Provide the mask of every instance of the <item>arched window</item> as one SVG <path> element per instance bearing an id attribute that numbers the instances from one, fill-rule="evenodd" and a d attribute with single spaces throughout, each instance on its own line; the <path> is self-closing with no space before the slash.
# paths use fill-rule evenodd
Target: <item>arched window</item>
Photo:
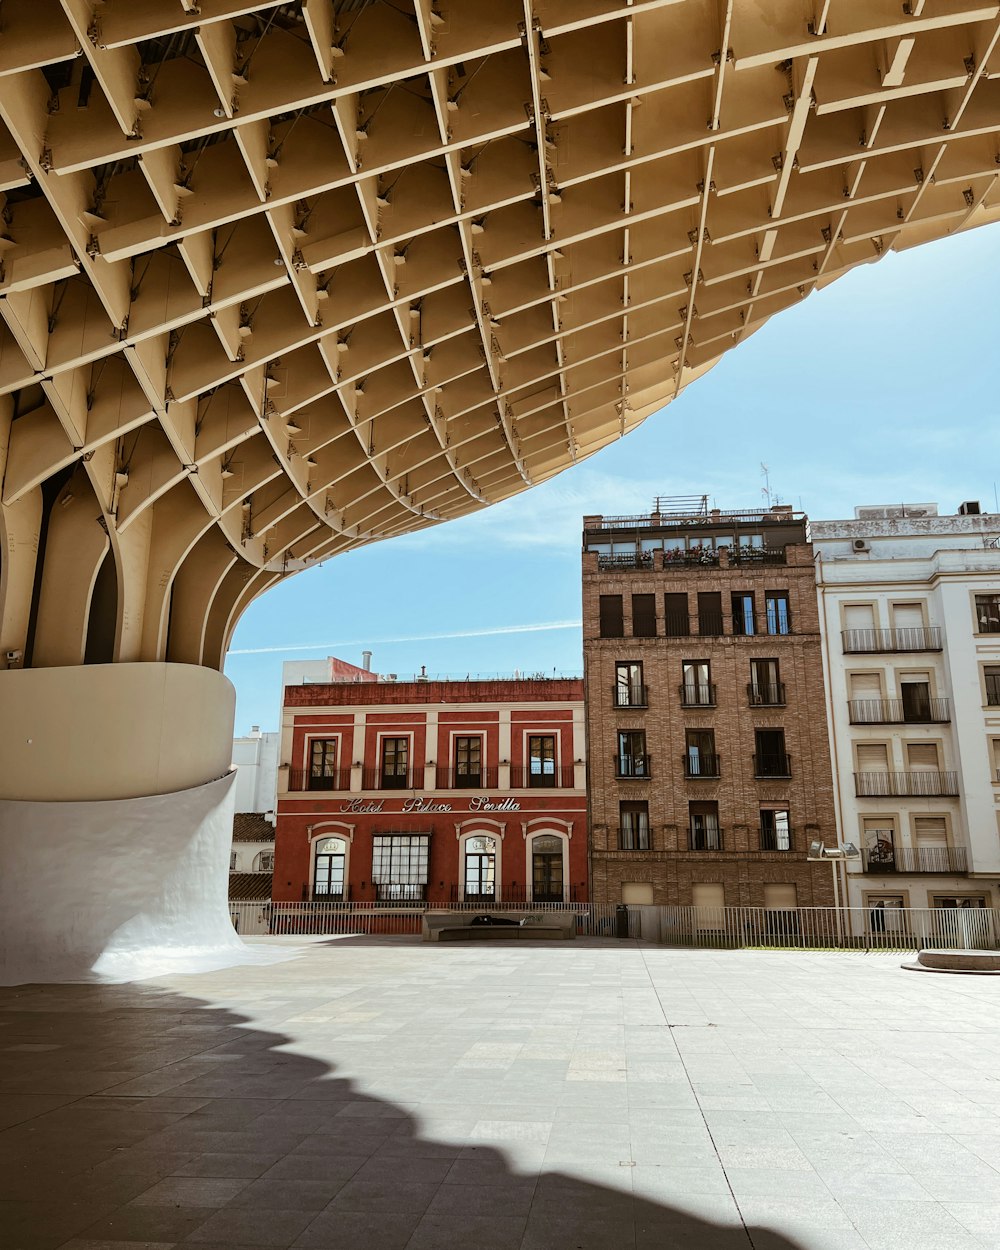
<path id="1" fill-rule="evenodd" d="M 274 851 L 262 851 L 254 858 L 253 871 L 260 872 L 273 872 L 274 868 Z"/>
<path id="2" fill-rule="evenodd" d="M 345 887 L 345 868 L 347 844 L 342 838 L 324 838 L 316 844 L 313 889 L 313 898 L 334 901 L 343 900 Z"/>
<path id="3" fill-rule="evenodd" d="M 234 871 L 237 869 L 238 861 L 238 855 L 234 850 L 230 855 L 230 871 Z"/>
<path id="4" fill-rule="evenodd" d="M 465 845 L 465 885 L 464 896 L 467 901 L 490 903 L 496 900 L 496 842 L 493 837 L 481 835 L 466 838 Z"/>
<path id="5" fill-rule="evenodd" d="M 543 834 L 532 838 L 532 901 L 537 902 L 564 902 L 563 841 L 560 837 L 550 834 Z"/>

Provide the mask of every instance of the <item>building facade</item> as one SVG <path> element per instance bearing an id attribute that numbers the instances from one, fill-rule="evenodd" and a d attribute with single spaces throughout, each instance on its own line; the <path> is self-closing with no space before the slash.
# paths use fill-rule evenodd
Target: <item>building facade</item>
<path id="1" fill-rule="evenodd" d="M 851 903 L 891 912 L 900 907 L 977 907 L 1000 902 L 1000 516 L 981 515 L 978 504 L 968 503 L 955 515 L 941 516 L 935 503 L 857 508 L 853 519 L 812 523 L 824 638 L 831 744 L 838 781 L 837 798 L 842 837 L 860 847 L 861 856 L 849 869 Z"/>
<path id="2" fill-rule="evenodd" d="M 349 681 L 287 685 L 284 691 L 273 899 L 278 901 L 427 902 L 531 903 L 587 900 L 586 768 L 582 681 L 569 679 L 487 681 Z"/>
<path id="3" fill-rule="evenodd" d="M 280 734 L 276 732 L 262 732 L 259 726 L 253 725 L 249 735 L 233 738 L 232 764 L 237 771 L 235 809 L 236 813 L 274 813 L 280 740 Z"/>
<path id="4" fill-rule="evenodd" d="M 812 841 L 835 842 L 833 786 L 824 710 L 822 660 L 812 557 L 804 517 L 788 508 L 723 513 L 696 499 L 658 502 L 652 513 L 632 518 L 585 516 L 583 542 L 583 624 L 588 747 L 592 895 L 595 901 L 699 905 L 757 905 L 775 910 L 832 903 L 831 872 L 826 865 L 806 862 Z"/>

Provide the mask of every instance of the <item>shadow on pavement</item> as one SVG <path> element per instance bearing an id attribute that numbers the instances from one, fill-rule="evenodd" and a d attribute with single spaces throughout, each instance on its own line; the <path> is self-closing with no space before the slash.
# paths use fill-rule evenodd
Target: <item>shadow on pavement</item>
<path id="1" fill-rule="evenodd" d="M 672 1205 L 634 1197 L 626 1166 L 621 1189 L 556 1171 L 520 1172 L 507 1161 L 501 1147 L 421 1137 L 414 1117 L 401 1107 L 360 1093 L 323 1061 L 286 1048 L 308 1046 L 217 1006 L 148 985 L 26 986 L 0 991 L 0 1245 L 7 1250 L 163 1250 L 182 1245 L 209 1250 L 292 1246 L 339 1250 L 654 1250 L 808 1250 L 773 1231 L 711 1222 Z M 692 1197 L 690 1204 L 733 1213 L 731 1196 Z M 259 1005 L 287 1020 L 289 1003 L 269 995 Z"/>

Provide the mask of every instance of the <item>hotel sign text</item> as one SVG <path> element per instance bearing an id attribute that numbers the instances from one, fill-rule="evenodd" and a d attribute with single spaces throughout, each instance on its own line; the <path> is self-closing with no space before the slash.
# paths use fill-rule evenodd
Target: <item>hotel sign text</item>
<path id="1" fill-rule="evenodd" d="M 511 798 L 494 799 L 484 795 L 473 795 L 467 801 L 467 807 L 453 802 L 444 802 L 421 796 L 409 797 L 401 800 L 369 799 L 355 799 L 342 801 L 339 811 L 344 814 L 369 814 L 392 813 L 427 814 L 446 814 L 458 811 L 481 812 L 517 812 L 521 810 L 520 802 Z"/>

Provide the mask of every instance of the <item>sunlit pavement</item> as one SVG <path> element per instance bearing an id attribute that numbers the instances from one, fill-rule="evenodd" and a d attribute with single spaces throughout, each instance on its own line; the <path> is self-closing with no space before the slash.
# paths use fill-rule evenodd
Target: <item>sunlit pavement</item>
<path id="1" fill-rule="evenodd" d="M 295 1247 L 505 1250 L 664 1248 L 671 1250 L 979 1250 L 1000 1244 L 1000 982 L 987 977 L 914 974 L 900 969 L 900 955 L 680 951 L 620 941 L 427 946 L 408 939 L 287 939 L 259 939 L 288 953 L 288 961 L 122 986 L 56 986 L 0 990 L 0 1245 L 28 1250 L 122 1250 L 122 1246 Z"/>

